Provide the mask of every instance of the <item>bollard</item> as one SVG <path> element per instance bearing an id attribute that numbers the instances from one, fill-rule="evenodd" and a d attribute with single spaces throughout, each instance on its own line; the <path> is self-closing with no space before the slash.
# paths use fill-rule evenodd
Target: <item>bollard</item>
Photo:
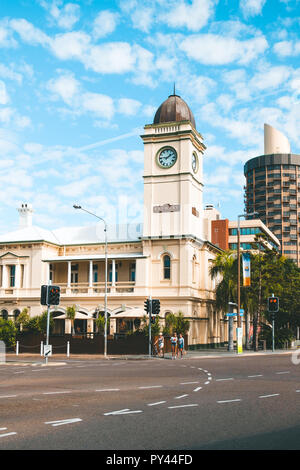
<path id="1" fill-rule="evenodd" d="M 67 357 L 71 356 L 70 355 L 70 343 L 68 340 L 67 345 Z"/>
<path id="2" fill-rule="evenodd" d="M 41 341 L 41 346 L 40 355 L 43 356 L 43 341 Z"/>
<path id="3" fill-rule="evenodd" d="M 17 341 L 16 344 L 16 355 L 19 355 L 19 341 Z"/>

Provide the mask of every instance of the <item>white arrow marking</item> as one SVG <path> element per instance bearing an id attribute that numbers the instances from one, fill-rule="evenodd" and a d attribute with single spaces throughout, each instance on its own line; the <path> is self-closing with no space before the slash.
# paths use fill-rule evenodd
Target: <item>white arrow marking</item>
<path id="1" fill-rule="evenodd" d="M 82 419 L 78 418 L 70 418 L 72 419 L 59 420 L 55 421 L 45 422 L 45 424 L 51 424 L 53 426 L 58 426 L 62 425 L 69 424 L 82 421 Z"/>
<path id="2" fill-rule="evenodd" d="M 125 414 L 140 413 L 142 412 L 142 410 L 138 410 L 132 411 L 128 409 L 124 409 L 115 411 L 112 412 L 104 413 L 104 416 L 113 415 L 121 415 Z"/>

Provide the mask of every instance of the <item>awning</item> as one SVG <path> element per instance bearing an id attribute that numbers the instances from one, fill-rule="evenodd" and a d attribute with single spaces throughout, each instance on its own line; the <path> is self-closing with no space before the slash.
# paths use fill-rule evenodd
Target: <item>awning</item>
<path id="1" fill-rule="evenodd" d="M 76 312 L 75 319 L 86 319 L 84 320 L 92 319 L 93 317 L 89 315 L 80 312 Z M 53 317 L 54 321 L 56 319 L 67 319 L 67 315 L 64 313 L 61 314 L 61 315 Z"/>
<path id="2" fill-rule="evenodd" d="M 125 318 L 143 318 L 146 314 L 146 313 L 143 309 L 139 308 L 132 308 L 110 316 L 110 319 Z"/>

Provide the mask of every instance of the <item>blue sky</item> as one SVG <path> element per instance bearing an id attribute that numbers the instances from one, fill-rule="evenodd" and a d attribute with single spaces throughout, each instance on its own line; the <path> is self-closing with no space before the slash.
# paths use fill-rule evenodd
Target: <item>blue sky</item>
<path id="1" fill-rule="evenodd" d="M 17 229 L 18 222 L 17 208 L 22 201 L 32 203 L 34 208 L 34 224 L 50 229 L 59 227 L 95 223 L 88 216 L 73 209 L 72 204 L 76 202 L 112 222 L 142 221 L 143 187 L 143 145 L 140 136 L 143 126 L 152 122 L 156 109 L 171 94 L 176 81 L 176 92 L 188 103 L 194 114 L 198 131 L 202 134 L 207 148 L 204 158 L 204 203 L 219 204 L 223 216 L 234 220 L 243 210 L 244 161 L 263 153 L 263 126 L 265 122 L 283 132 L 289 138 L 293 153 L 300 153 L 299 110 L 300 75 L 299 0 L 122 0 L 118 1 L 98 0 L 73 1 L 53 0 L 0 0 L 0 163 L 1 233 Z"/>

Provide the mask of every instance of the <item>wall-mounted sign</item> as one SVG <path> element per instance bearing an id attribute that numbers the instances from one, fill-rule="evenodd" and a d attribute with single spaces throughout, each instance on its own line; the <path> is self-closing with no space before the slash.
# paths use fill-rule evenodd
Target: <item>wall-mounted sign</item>
<path id="1" fill-rule="evenodd" d="M 192 207 L 192 214 L 197 217 L 199 217 L 199 211 L 194 207 Z"/>
<path id="2" fill-rule="evenodd" d="M 180 205 L 174 205 L 166 203 L 166 204 L 155 206 L 153 207 L 153 211 L 154 213 L 171 212 L 179 212 L 180 210 Z"/>

